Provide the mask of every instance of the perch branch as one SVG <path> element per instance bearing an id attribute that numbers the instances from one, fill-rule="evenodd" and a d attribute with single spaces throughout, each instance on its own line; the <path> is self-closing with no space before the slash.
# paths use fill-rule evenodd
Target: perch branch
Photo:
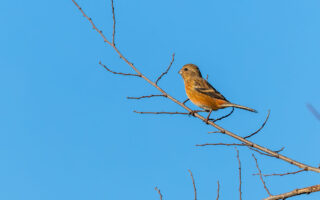
<path id="1" fill-rule="evenodd" d="M 244 143 L 248 146 L 258 149 L 275 157 L 291 164 L 297 166 L 302 169 L 306 169 L 308 171 L 312 171 L 320 173 L 320 168 L 313 167 L 294 160 L 282 155 L 275 152 L 265 147 L 259 145 L 248 140 L 247 140 L 240 136 L 219 126 L 213 122 L 212 121 L 208 121 L 202 116 L 195 112 L 194 116 L 206 123 L 210 125 L 223 132 L 229 136 L 234 138 Z M 102 32 L 96 27 L 91 18 L 88 17 L 82 9 L 75 1 L 76 0 L 71 0 L 80 11 L 83 15 L 90 23 L 95 31 L 97 31 L 104 41 L 105 42 L 111 46 L 122 60 L 128 64 L 136 73 L 134 76 L 138 76 L 142 78 L 157 89 L 168 98 L 188 111 L 189 113 L 193 110 L 186 106 L 181 102 L 176 99 L 167 93 L 165 91 L 144 75 L 126 58 L 123 55 L 115 45 L 109 41 L 107 39 Z"/>

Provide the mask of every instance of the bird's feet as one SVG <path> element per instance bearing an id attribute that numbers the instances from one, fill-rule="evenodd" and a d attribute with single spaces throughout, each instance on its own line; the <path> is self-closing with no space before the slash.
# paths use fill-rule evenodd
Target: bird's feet
<path id="1" fill-rule="evenodd" d="M 212 110 L 210 110 L 208 115 L 204 122 L 207 124 L 209 124 L 208 121 L 209 123 L 211 112 L 212 114 Z"/>
<path id="2" fill-rule="evenodd" d="M 200 112 L 202 112 L 202 110 L 191 110 L 193 111 L 189 112 L 189 116 L 196 116 L 193 114 Z"/>

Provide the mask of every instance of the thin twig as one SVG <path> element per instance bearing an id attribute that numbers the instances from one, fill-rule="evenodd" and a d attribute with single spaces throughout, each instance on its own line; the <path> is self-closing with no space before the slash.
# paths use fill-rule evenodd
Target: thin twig
<path id="1" fill-rule="evenodd" d="M 235 146 L 235 148 L 237 152 L 237 158 L 239 166 L 239 199 L 242 200 L 242 191 L 241 186 L 242 186 L 241 171 L 241 163 L 239 155 L 239 151 Z"/>
<path id="2" fill-rule="evenodd" d="M 115 17 L 114 4 L 113 0 L 111 0 L 112 9 L 113 21 L 113 28 L 112 39 L 112 43 L 114 47 L 115 45 L 115 28 L 116 22 Z"/>
<path id="3" fill-rule="evenodd" d="M 194 179 L 193 175 L 191 171 L 191 170 L 188 169 L 189 172 L 192 179 L 193 186 L 194 190 L 194 200 L 197 200 L 197 193 Z"/>
<path id="4" fill-rule="evenodd" d="M 267 174 L 261 174 L 265 177 L 274 176 L 283 176 L 297 174 L 301 172 L 305 172 L 307 170 L 302 169 L 302 170 L 295 171 L 293 172 L 281 173 Z M 260 175 L 258 174 L 252 174 L 255 175 Z"/>
<path id="5" fill-rule="evenodd" d="M 72 0 L 72 1 L 80 11 L 83 15 L 90 23 L 92 25 L 93 29 L 97 31 L 103 39 L 104 41 L 105 42 L 114 47 L 114 45 L 109 41 L 107 39 L 104 35 L 101 30 L 98 29 L 93 22 L 92 19 L 87 16 L 81 7 L 77 4 L 75 0 Z"/>
<path id="6" fill-rule="evenodd" d="M 189 115 L 189 113 L 179 112 L 146 112 L 134 111 L 136 110 L 132 111 L 139 114 L 178 114 L 185 115 Z"/>
<path id="7" fill-rule="evenodd" d="M 162 196 L 163 197 L 160 191 L 160 188 L 159 190 L 156 186 L 155 189 L 158 193 L 160 197 L 160 200 L 162 200 Z"/>
<path id="8" fill-rule="evenodd" d="M 286 148 L 284 147 L 280 148 L 282 149 L 276 150 L 274 152 L 278 153 L 284 150 Z"/>
<path id="9" fill-rule="evenodd" d="M 114 74 L 123 75 L 130 76 L 134 76 L 141 77 L 141 75 L 137 74 L 126 73 L 116 72 L 111 70 L 105 65 L 101 63 L 101 61 L 98 63 L 102 66 L 108 71 Z"/>
<path id="10" fill-rule="evenodd" d="M 266 185 L 264 180 L 263 179 L 261 171 L 259 167 L 258 162 L 255 156 L 254 155 L 253 153 L 252 155 L 256 163 L 256 166 L 258 170 L 261 181 L 262 182 L 265 189 L 269 195 L 269 196 L 273 196 L 272 195 L 268 189 Z"/>
<path id="11" fill-rule="evenodd" d="M 181 103 L 184 104 L 189 101 L 189 98 L 187 99 L 186 100 Z"/>
<path id="12" fill-rule="evenodd" d="M 217 182 L 217 186 L 218 184 L 217 191 L 217 196 L 216 200 L 219 200 L 219 195 L 220 185 L 218 180 Z"/>
<path id="13" fill-rule="evenodd" d="M 276 158 L 280 159 L 298 167 L 302 169 L 306 169 L 308 171 L 312 171 L 320 173 L 320 168 L 310 166 L 292 159 L 285 156 L 277 153 L 267 148 L 247 140 L 238 135 L 219 126 L 211 121 L 207 121 L 206 118 L 196 113 L 195 112 L 194 116 L 206 123 L 207 123 L 216 128 L 222 131 L 229 136 L 238 140 L 244 143 L 248 146 L 253 147 L 262 151 L 266 153 L 270 154 Z M 75 1 L 76 0 L 72 0 L 73 2 L 83 15 L 90 23 L 92 25 L 93 29 L 97 31 L 102 38 L 103 38 L 104 42 L 108 43 L 115 51 L 121 59 L 125 62 L 136 72 L 135 76 L 138 76 L 142 78 L 154 87 L 159 90 L 162 94 L 167 95 L 167 99 L 168 98 L 185 109 L 189 112 L 193 112 L 191 111 L 193 110 L 186 106 L 181 102 L 176 99 L 170 95 L 148 78 L 144 75 L 136 68 L 132 62 L 131 62 L 125 57 L 123 55 L 116 46 L 115 46 L 109 41 L 106 38 L 100 30 L 96 27 L 91 18 L 88 17 L 81 8 Z"/>
<path id="14" fill-rule="evenodd" d="M 263 124 L 262 125 L 258 130 L 251 134 L 242 138 L 246 139 L 253 136 L 258 133 L 263 129 L 267 122 L 269 118 L 270 112 L 270 110 L 268 110 L 268 114 Z"/>
<path id="15" fill-rule="evenodd" d="M 234 111 L 234 107 L 233 106 L 231 112 L 226 115 L 223 116 L 219 118 L 213 120 L 212 122 L 215 122 L 221 120 L 230 116 Z"/>
<path id="16" fill-rule="evenodd" d="M 309 109 L 314 116 L 319 120 L 320 120 L 320 114 L 311 104 L 307 104 L 308 109 Z"/>
<path id="17" fill-rule="evenodd" d="M 316 185 L 304 188 L 298 189 L 293 190 L 293 191 L 277 195 L 271 196 L 267 198 L 263 199 L 266 200 L 276 200 L 285 199 L 296 196 L 304 194 L 309 194 L 315 192 L 319 192 L 320 190 L 320 184 L 318 185 Z"/>
<path id="18" fill-rule="evenodd" d="M 248 146 L 245 144 L 231 143 L 232 144 L 224 143 L 208 143 L 204 144 L 198 144 L 194 146 L 207 146 L 211 145 L 216 146 Z"/>
<path id="19" fill-rule="evenodd" d="M 208 132 L 208 134 L 215 133 L 223 133 L 220 131 L 210 131 L 212 132 Z"/>
<path id="20" fill-rule="evenodd" d="M 141 99 L 145 98 L 158 97 L 165 97 L 165 95 L 149 95 L 147 96 L 133 97 L 127 97 L 127 99 Z"/>
<path id="21" fill-rule="evenodd" d="M 175 53 L 172 54 L 172 59 L 168 67 L 165 72 L 164 72 L 159 76 L 155 82 L 156 85 L 158 85 L 158 80 L 159 82 L 161 78 L 166 74 L 167 74 L 171 67 L 174 61 Z"/>
<path id="22" fill-rule="evenodd" d="M 271 157 L 275 157 L 273 155 L 266 153 L 263 152 L 252 147 L 247 147 L 250 149 L 262 155 L 268 156 Z"/>

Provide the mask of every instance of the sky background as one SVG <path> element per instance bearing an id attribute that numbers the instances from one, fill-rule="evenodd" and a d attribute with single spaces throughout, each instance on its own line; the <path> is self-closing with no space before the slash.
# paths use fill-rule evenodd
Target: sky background
<path id="1" fill-rule="evenodd" d="M 192 182 L 187 170 L 192 170 L 197 185 L 198 199 L 215 199 L 218 179 L 220 183 L 220 199 L 238 199 L 238 163 L 234 147 L 196 147 L 195 144 L 222 142 L 237 142 L 230 137 L 206 133 L 215 130 L 194 117 L 183 116 L 149 115 L 134 114 L 132 110 L 147 111 L 183 111 L 180 107 L 166 99 L 127 100 L 126 96 L 138 96 L 159 93 L 140 78 L 117 76 L 109 73 L 98 64 L 99 60 L 114 70 L 128 73 L 132 71 L 101 38 L 92 28 L 71 1 L 3 0 L 1 4 L 0 61 L 0 122 L 0 200 L 45 200 L 68 199 L 89 200 L 159 199 L 155 186 L 160 188 L 165 200 L 193 199 Z M 153 81 L 166 69 L 170 62 L 172 53 L 177 53 L 170 73 L 158 84 L 172 96 L 182 101 L 186 99 L 182 79 L 177 72 L 186 63 L 197 64 L 204 75 L 208 74 L 210 83 L 231 101 L 257 109 L 259 114 L 238 110 L 230 117 L 217 124 L 240 135 L 244 136 L 258 129 L 271 108 L 270 118 L 265 128 L 250 140 L 272 149 L 286 147 L 282 154 L 313 166 L 320 165 L 320 124 L 307 108 L 305 103 L 310 103 L 320 111 L 319 75 L 320 67 L 320 0 L 270 0 L 266 1 L 244 0 L 209 1 L 175 0 L 150 1 L 146 0 L 114 1 L 117 21 L 116 43 L 122 53 L 143 73 Z M 242 166 L 243 199 L 261 199 L 267 195 L 258 177 L 251 175 L 257 172 L 251 151 L 243 147 L 239 147 Z M 103 0 L 78 0 L 79 4 L 110 40 L 112 31 L 111 2 Z M 266 183 L 273 195 L 312 185 L 319 184 L 319 175 L 312 172 L 292 176 L 266 178 Z M 299 170 L 285 162 L 256 154 L 263 173 L 277 173 Z M 306 196 L 291 199 L 320 199 L 320 192 Z M 220 116 L 230 110 L 214 112 L 212 116 Z M 190 108 L 198 109 L 189 103 Z"/>

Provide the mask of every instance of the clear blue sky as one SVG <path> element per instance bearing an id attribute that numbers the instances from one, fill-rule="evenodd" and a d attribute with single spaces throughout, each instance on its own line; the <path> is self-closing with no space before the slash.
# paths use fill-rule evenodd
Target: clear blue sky
<path id="1" fill-rule="evenodd" d="M 1 2 L 0 63 L 1 118 L 0 134 L 0 200 L 45 200 L 68 199 L 89 200 L 159 199 L 154 187 L 160 188 L 166 200 L 193 199 L 192 183 L 187 170 L 192 170 L 197 184 L 199 199 L 215 199 L 218 179 L 221 186 L 221 199 L 238 199 L 238 167 L 234 147 L 196 147 L 195 144 L 211 142 L 235 142 L 230 137 L 206 134 L 214 129 L 191 117 L 173 116 L 137 115 L 132 110 L 151 111 L 182 111 L 178 106 L 166 99 L 127 100 L 126 96 L 157 94 L 156 90 L 137 78 L 111 75 L 98 65 L 99 60 L 116 71 L 131 72 L 129 68 L 99 36 L 82 16 L 70 0 L 61 1 L 19 0 L 15 1 L 5 0 Z M 257 129 L 267 115 L 267 110 L 271 109 L 270 119 L 264 130 L 251 140 L 275 150 L 285 146 L 285 155 L 314 166 L 319 166 L 320 124 L 305 106 L 309 102 L 320 111 L 319 75 L 320 71 L 320 2 L 316 0 L 304 1 L 300 0 L 266 1 L 244 0 L 210 1 L 174 0 L 150 1 L 146 0 L 124 1 L 115 1 L 117 24 L 116 43 L 125 56 L 153 81 L 169 64 L 172 52 L 176 52 L 176 59 L 170 72 L 159 84 L 170 94 L 180 100 L 186 99 L 182 80 L 177 72 L 185 63 L 196 63 L 204 74 L 209 74 L 209 81 L 231 101 L 258 109 L 258 114 L 237 110 L 230 118 L 218 123 L 225 128 L 243 136 Z M 250 175 L 257 172 L 250 151 L 245 148 L 239 148 L 243 172 L 243 199 L 260 199 L 267 196 L 258 177 Z M 319 183 L 319 175 L 311 172 L 294 176 L 266 178 L 271 193 L 276 194 Z M 109 0 L 78 0 L 80 4 L 110 39 L 112 30 L 112 18 Z M 257 155 L 262 171 L 266 173 L 293 171 L 298 169 L 281 161 Z M 294 199 L 320 199 L 320 193 Z M 213 116 L 221 116 L 226 111 L 215 112 Z"/>

